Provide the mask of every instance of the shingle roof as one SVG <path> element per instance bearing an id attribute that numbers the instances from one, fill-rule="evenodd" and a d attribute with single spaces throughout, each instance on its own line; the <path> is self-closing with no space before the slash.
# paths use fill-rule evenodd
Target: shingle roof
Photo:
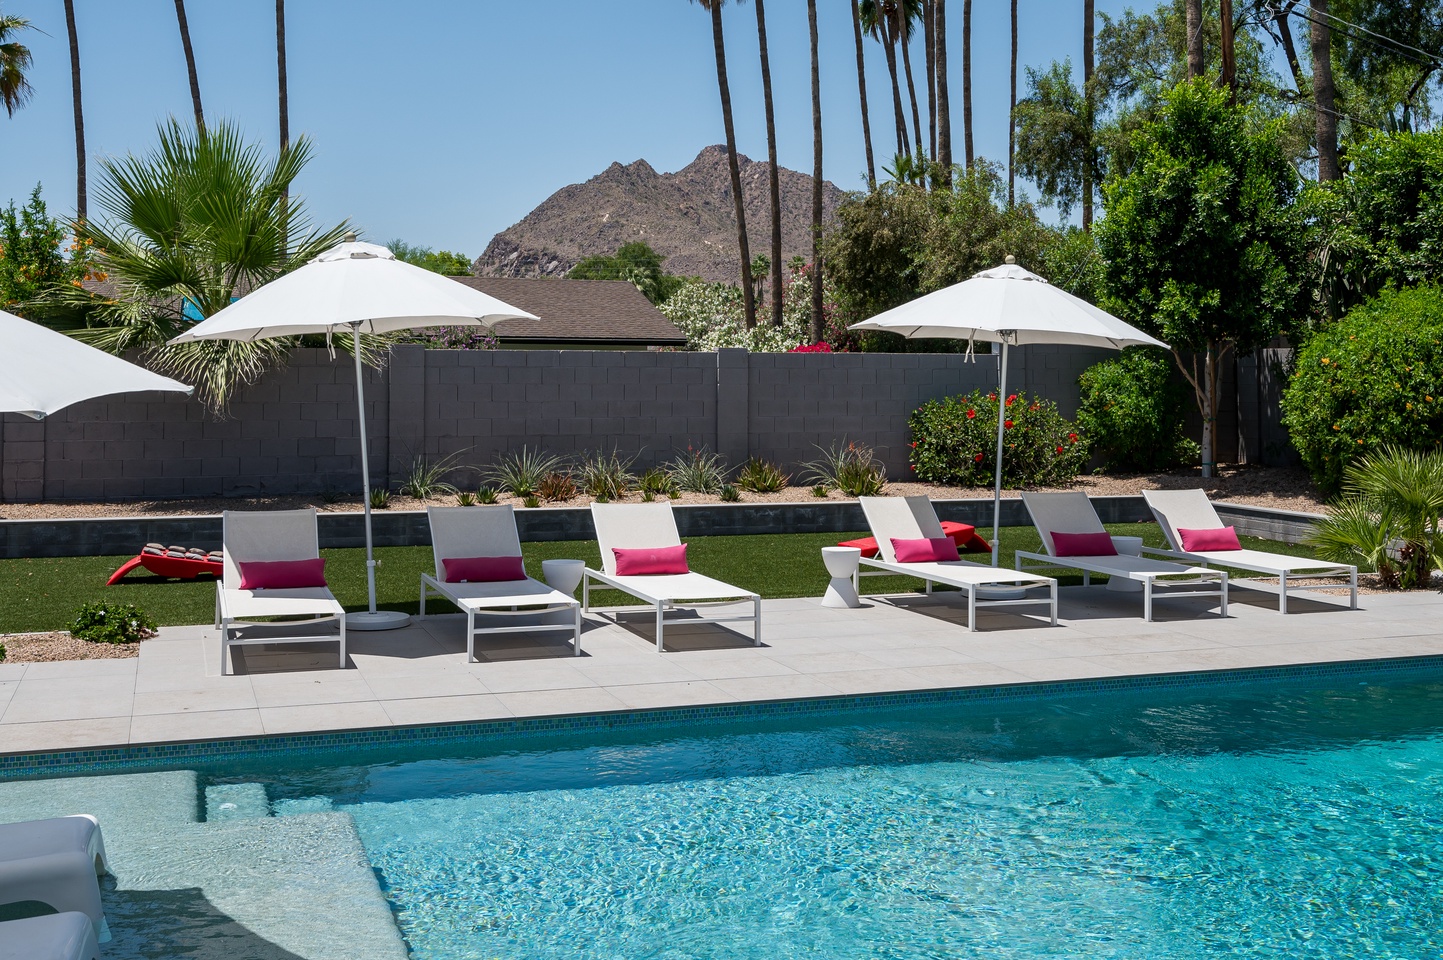
<path id="1" fill-rule="evenodd" d="M 677 346 L 685 345 L 685 336 L 628 281 L 616 281 L 458 276 L 453 279 L 536 315 L 540 321 L 504 321 L 496 325 L 495 333 L 502 340 L 534 342 L 575 342 L 598 341 L 617 343 Z"/>

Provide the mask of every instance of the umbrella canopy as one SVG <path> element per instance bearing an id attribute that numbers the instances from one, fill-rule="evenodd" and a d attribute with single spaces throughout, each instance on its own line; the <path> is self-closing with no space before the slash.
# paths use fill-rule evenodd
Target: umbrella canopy
<path id="1" fill-rule="evenodd" d="M 431 326 L 490 326 L 507 319 L 539 319 L 533 315 L 448 278 L 397 259 L 388 248 L 357 241 L 351 233 L 344 242 L 312 259 L 304 266 L 261 287 L 171 340 L 171 344 L 211 339 L 244 341 L 349 330 L 353 337 L 367 555 L 368 612 L 348 615 L 348 628 L 382 630 L 404 626 L 410 618 L 401 612 L 377 611 L 371 515 L 369 471 L 360 343 L 361 333 L 384 333 Z"/>
<path id="2" fill-rule="evenodd" d="M 1019 266 L 1008 256 L 1004 265 L 977 273 L 972 278 L 916 299 L 849 327 L 854 330 L 888 331 L 910 338 L 949 338 L 1001 343 L 993 528 L 993 566 L 999 565 L 1000 500 L 1006 407 L 1001 398 L 1005 396 L 1009 346 L 1027 344 L 1058 344 L 1119 349 L 1142 345 L 1166 348 L 1165 344 L 1091 304 L 1052 285 L 1043 278 Z"/>
<path id="3" fill-rule="evenodd" d="M 171 340 L 172 344 L 207 339 L 252 340 L 349 330 L 361 333 L 384 333 L 430 326 L 490 326 L 504 319 L 538 319 L 533 315 L 451 279 L 400 260 L 386 247 L 348 239 L 300 268 L 261 287 Z"/>
<path id="4" fill-rule="evenodd" d="M 1121 349 L 1128 346 L 1145 345 L 1163 347 L 1167 345 L 1089 303 L 1054 286 L 1041 277 L 1011 262 L 976 274 L 972 278 L 908 302 L 855 325 L 850 329 L 888 331 L 910 338 L 953 338 L 1012 344 L 1061 344 Z"/>
<path id="5" fill-rule="evenodd" d="M 0 412 L 17 412 L 38 420 L 76 402 L 115 394 L 146 391 L 192 393 L 191 387 L 155 373 L 45 327 L 0 310 Z"/>

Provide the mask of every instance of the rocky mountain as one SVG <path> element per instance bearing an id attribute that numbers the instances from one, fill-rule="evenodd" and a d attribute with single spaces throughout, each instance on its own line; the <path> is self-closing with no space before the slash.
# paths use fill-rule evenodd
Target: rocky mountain
<path id="1" fill-rule="evenodd" d="M 734 211 L 725 146 L 707 146 L 688 166 L 674 173 L 658 173 L 643 159 L 627 165 L 615 163 L 588 181 L 561 188 L 515 225 L 497 234 L 471 268 L 477 276 L 535 277 L 562 276 L 586 256 L 614 253 L 622 244 L 641 240 L 666 257 L 665 270 L 674 274 L 699 276 L 714 281 L 737 282 L 739 273 Z M 810 258 L 811 176 L 781 167 L 780 184 L 784 261 L 798 255 Z M 738 156 L 752 256 L 770 252 L 768 164 Z M 828 181 L 823 191 L 824 215 L 830 219 L 844 193 Z"/>

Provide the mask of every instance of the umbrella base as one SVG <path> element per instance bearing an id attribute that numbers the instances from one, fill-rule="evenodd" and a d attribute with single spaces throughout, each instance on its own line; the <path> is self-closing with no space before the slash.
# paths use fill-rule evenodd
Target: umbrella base
<path id="1" fill-rule="evenodd" d="M 1019 586 L 997 586 L 989 585 L 977 587 L 976 594 L 979 599 L 996 600 L 1013 600 L 1026 598 L 1026 588 Z"/>
<path id="2" fill-rule="evenodd" d="M 373 631 L 380 631 L 396 629 L 407 626 L 411 620 L 410 615 L 396 611 L 379 610 L 375 612 L 362 612 L 350 613 L 346 615 L 346 626 L 348 630 Z"/>

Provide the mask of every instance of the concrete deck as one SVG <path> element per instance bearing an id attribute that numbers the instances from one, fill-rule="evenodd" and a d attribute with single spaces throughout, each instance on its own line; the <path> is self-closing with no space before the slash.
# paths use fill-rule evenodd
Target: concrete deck
<path id="1" fill-rule="evenodd" d="M 0 755 L 78 748 L 742 702 L 1419 656 L 1443 655 L 1443 597 L 1434 592 L 1360 597 L 1359 611 L 1348 611 L 1345 597 L 1290 601 L 1291 614 L 1279 616 L 1272 593 L 1235 589 L 1227 620 L 1203 599 L 1158 600 L 1156 623 L 1141 621 L 1141 597 L 1094 586 L 1062 589 L 1062 625 L 1055 627 L 1007 609 L 979 613 L 980 632 L 965 630 L 965 605 L 957 593 L 866 600 L 863 609 L 826 609 L 813 599 L 775 600 L 763 604 L 763 647 L 722 626 L 697 624 L 668 628 L 668 653 L 656 653 L 649 610 L 623 616 L 619 625 L 596 615 L 587 618 L 582 657 L 573 657 L 564 634 L 510 635 L 477 644 L 482 663 L 467 664 L 460 616 L 431 617 L 399 632 L 351 634 L 349 670 L 336 669 L 334 643 L 237 649 L 234 676 L 220 677 L 218 636 L 210 627 L 167 628 L 142 646 L 138 659 L 0 665 Z"/>

